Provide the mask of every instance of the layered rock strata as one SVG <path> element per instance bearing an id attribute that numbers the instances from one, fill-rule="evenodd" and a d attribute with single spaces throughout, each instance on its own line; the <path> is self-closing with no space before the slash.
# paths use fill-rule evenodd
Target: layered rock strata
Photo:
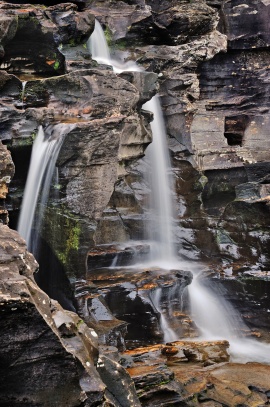
<path id="1" fill-rule="evenodd" d="M 141 158 L 151 139 L 149 124 L 152 115 L 139 109 L 155 93 L 158 76 L 161 99 L 166 118 L 177 198 L 177 218 L 176 237 L 180 255 L 194 259 L 222 258 L 221 274 L 231 281 L 234 272 L 250 272 L 250 276 L 268 265 L 269 218 L 268 141 L 268 34 L 267 30 L 268 2 L 251 0 L 242 5 L 235 1 L 171 1 L 161 2 L 136 0 L 124 2 L 90 2 L 89 10 L 79 11 L 72 3 L 46 8 L 2 4 L 1 57 L 1 139 L 11 150 L 16 170 L 7 207 L 15 214 L 19 207 L 32 143 L 39 125 L 43 124 L 47 136 L 62 134 L 65 139 L 57 164 L 60 177 L 52 190 L 41 234 L 77 289 L 78 308 L 88 324 L 98 329 L 102 341 L 124 349 L 126 331 L 131 342 L 146 342 L 151 329 L 151 341 L 161 341 L 160 313 L 149 300 L 149 293 L 161 288 L 164 308 L 168 308 L 168 286 L 180 280 L 176 273 L 162 280 L 159 271 L 144 270 L 131 278 L 128 272 L 107 270 L 97 270 L 93 253 L 103 251 L 107 267 L 113 258 L 106 250 L 111 243 L 143 238 L 147 215 L 148 186 L 142 178 L 148 163 Z M 154 348 L 153 365 L 146 365 L 140 350 L 125 355 L 122 362 L 134 379 L 140 400 L 136 397 L 132 382 L 120 365 L 117 350 L 103 351 L 96 370 L 97 344 L 93 338 L 94 332 L 71 312 L 64 312 L 57 302 L 51 300 L 35 285 L 28 267 L 37 268 L 18 235 L 2 227 L 4 285 L 2 307 L 9 330 L 3 346 L 2 404 L 78 405 L 147 406 L 169 405 L 212 406 L 267 405 L 269 401 L 268 367 L 260 365 L 223 365 L 204 368 L 193 363 L 211 364 L 227 361 L 226 344 L 171 344 Z M 114 74 L 110 68 L 97 65 L 91 58 L 84 42 L 93 29 L 93 13 L 103 24 L 115 56 L 124 59 L 137 59 L 150 72 Z M 192 320 L 177 306 L 173 313 L 178 335 L 193 334 Z M 3 146 L 3 197 L 14 168 Z M 113 254 L 129 258 L 131 252 L 114 244 Z M 25 78 L 22 73 L 47 75 L 47 79 Z M 251 285 L 249 300 L 258 297 L 256 286 Z M 85 276 L 85 264 L 89 252 L 89 272 Z M 268 306 L 262 297 L 266 322 Z M 11 353 L 13 359 L 10 367 L 8 357 Z M 143 322 L 139 316 L 148 313 Z M 12 369 L 7 379 L 6 368 Z M 33 375 L 36 368 L 42 375 Z M 29 80 L 23 88 L 22 79 Z M 50 352 L 44 347 L 50 342 Z M 6 211 L 2 221 L 7 222 Z M 122 51 L 128 45 L 130 51 Z M 257 265 L 250 270 L 249 264 Z"/>

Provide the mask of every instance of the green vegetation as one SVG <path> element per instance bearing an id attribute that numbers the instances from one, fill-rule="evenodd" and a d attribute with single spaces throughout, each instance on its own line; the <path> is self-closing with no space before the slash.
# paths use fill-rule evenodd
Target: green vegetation
<path id="1" fill-rule="evenodd" d="M 59 69 L 60 63 L 58 60 L 56 60 L 53 66 L 54 69 L 57 70 Z"/>
<path id="2" fill-rule="evenodd" d="M 104 32 L 105 37 L 108 45 L 110 47 L 112 43 L 112 33 L 110 29 L 108 28 L 110 27 L 106 27 L 105 31 Z"/>
<path id="3" fill-rule="evenodd" d="M 46 230 L 46 235 L 50 236 L 50 240 L 53 237 L 52 245 L 59 260 L 64 266 L 68 266 L 72 257 L 78 252 L 79 248 L 80 239 L 81 231 L 80 222 L 78 218 L 72 213 L 63 208 L 63 212 L 59 207 L 60 212 L 54 208 L 48 207 L 46 211 L 46 221 L 47 225 Z M 54 189 L 60 190 L 62 186 L 59 184 L 55 184 Z"/>
<path id="4" fill-rule="evenodd" d="M 69 218 L 65 218 L 65 223 L 64 227 L 65 227 L 64 233 L 65 231 L 64 237 L 65 235 L 66 241 L 65 246 L 63 251 L 57 250 L 57 255 L 59 259 L 63 264 L 65 266 L 68 262 L 69 257 L 72 251 L 77 251 L 79 250 L 79 246 L 80 228 L 78 222 L 75 221 L 75 225 L 73 225 L 74 220 L 73 220 Z"/>
<path id="5" fill-rule="evenodd" d="M 37 135 L 34 131 L 29 137 L 20 138 L 16 139 L 14 138 L 10 144 L 8 144 L 8 147 L 11 148 L 23 147 L 30 146 L 32 145 Z"/>

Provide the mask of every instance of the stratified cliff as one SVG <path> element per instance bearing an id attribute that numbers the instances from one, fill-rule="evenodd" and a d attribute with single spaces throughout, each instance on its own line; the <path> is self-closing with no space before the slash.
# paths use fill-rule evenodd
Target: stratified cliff
<path id="1" fill-rule="evenodd" d="M 150 128 L 151 114 L 141 108 L 155 93 L 159 93 L 165 119 L 175 187 L 176 215 L 174 232 L 177 251 L 182 260 L 203 263 L 206 270 L 215 277 L 212 282 L 236 305 L 254 334 L 269 339 L 268 302 L 270 161 L 268 144 L 269 114 L 269 0 L 248 0 L 244 4 L 236 0 L 166 0 L 95 1 L 63 3 L 48 0 L 42 5 L 1 1 L 0 32 L 0 154 L 1 158 L 0 173 L 1 222 L 0 233 L 2 335 L 1 346 L 0 406 L 170 406 L 259 406 L 269 404 L 269 366 L 251 364 L 244 369 L 238 364 L 217 365 L 228 361 L 227 341 L 205 343 L 179 342 L 126 351 L 125 347 L 162 343 L 161 314 L 167 312 L 169 323 L 180 338 L 196 336 L 196 327 L 190 317 L 185 287 L 192 282 L 190 271 L 175 270 L 165 273 L 159 267 L 110 270 L 110 265 L 129 266 L 135 258 L 143 261 L 148 253 L 147 231 L 149 223 L 148 203 L 151 192 L 144 176 L 149 169 L 143 154 L 153 139 Z M 18 234 L 6 226 L 10 218 L 10 227 L 16 228 L 32 147 L 41 124 L 47 137 L 63 137 L 63 142 L 42 224 L 36 231 L 40 242 L 39 267 Z M 102 25 L 113 57 L 121 61 L 136 61 L 143 71 L 114 73 L 111 67 L 99 64 L 91 58 L 86 41 L 94 30 L 95 16 Z M 163 306 L 159 309 L 153 297 L 158 296 Z"/>

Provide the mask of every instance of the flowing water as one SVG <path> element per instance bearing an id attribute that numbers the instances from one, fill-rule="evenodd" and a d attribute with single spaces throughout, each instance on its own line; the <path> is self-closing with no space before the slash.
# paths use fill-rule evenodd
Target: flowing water
<path id="1" fill-rule="evenodd" d="M 22 84 L 21 99 L 22 109 L 24 106 L 25 90 L 27 82 L 28 81 L 23 81 Z"/>
<path id="2" fill-rule="evenodd" d="M 26 241 L 29 250 L 32 251 L 35 247 L 35 238 L 33 239 L 32 229 L 38 200 L 42 185 L 42 196 L 41 200 L 44 208 L 45 201 L 47 200 L 53 171 L 55 164 L 62 142 L 62 137 L 46 137 L 42 126 L 40 125 L 37 136 L 33 144 L 29 170 L 26 184 L 24 192 L 22 205 L 18 225 L 18 231 L 20 234 Z M 40 210 L 37 222 L 38 227 L 40 227 L 43 214 L 43 210 Z"/>
<path id="3" fill-rule="evenodd" d="M 162 300 L 162 289 L 159 287 L 151 293 L 151 299 L 154 306 L 160 316 L 160 325 L 164 334 L 164 342 L 170 342 L 175 341 L 179 338 L 178 337 L 174 330 L 170 327 L 168 320 L 166 316 L 166 312 L 163 311 L 162 306 L 163 301 Z"/>
<path id="4" fill-rule="evenodd" d="M 160 103 L 158 96 L 154 96 L 151 100 L 143 105 L 142 108 L 153 113 L 153 120 L 150 124 L 153 136 L 153 141 L 146 150 L 146 159 L 150 162 L 151 174 L 147 177 L 151 185 L 151 213 L 150 238 L 153 243 L 151 246 L 151 261 L 155 264 L 168 269 L 168 264 L 174 263 L 176 259 L 174 247 L 173 234 L 173 209 L 172 200 L 173 180 L 170 174 L 171 166 L 166 137 L 166 129 Z M 113 66 L 114 72 L 131 71 L 143 71 L 135 62 L 131 61 L 124 63 L 111 59 L 109 50 L 103 30 L 99 22 L 96 19 L 95 29 L 88 42 L 88 46 L 94 59 L 98 62 Z"/>
<path id="5" fill-rule="evenodd" d="M 247 338 L 246 335 L 250 334 L 250 330 L 243 321 L 240 314 L 229 302 L 225 300 L 222 293 L 217 292 L 211 284 L 209 279 L 203 277 L 202 273 L 194 273 L 193 282 L 187 287 L 189 295 L 192 318 L 199 330 L 200 335 L 198 340 L 228 340 L 230 344 L 229 352 L 233 361 L 243 363 L 252 361 L 270 364 L 270 345 L 254 339 Z"/>
<path id="6" fill-rule="evenodd" d="M 170 176 L 170 170 L 171 166 L 166 138 L 166 129 L 160 103 L 158 96 L 154 96 L 151 100 L 143 105 L 142 108 L 153 113 L 153 120 L 150 124 L 154 141 L 146 148 L 146 159 L 149 163 L 151 174 L 145 176 L 150 183 L 151 192 L 150 205 L 151 217 L 148 234 L 151 240 L 150 258 L 150 262 L 161 267 L 169 269 L 171 264 L 176 261 L 173 238 L 173 223 L 172 196 L 173 182 Z M 142 71 L 142 68 L 132 61 L 124 63 L 111 59 L 109 50 L 103 30 L 99 22 L 96 20 L 94 33 L 90 37 L 88 45 L 93 59 L 100 63 L 110 65 L 116 73 L 124 71 Z M 175 332 L 170 328 L 166 313 L 162 311 L 161 302 L 162 290 L 159 288 L 153 291 L 151 299 L 155 307 L 160 314 L 160 325 L 164 334 L 164 341 L 172 341 L 177 339 Z M 114 261 L 111 267 L 116 266 Z"/>
<path id="7" fill-rule="evenodd" d="M 193 281 L 188 288 L 192 317 L 200 332 L 200 337 L 197 339 L 208 340 L 227 339 L 230 343 L 230 352 L 233 360 L 240 362 L 255 361 L 265 363 L 270 363 L 270 345 L 259 342 L 253 339 L 248 339 L 244 336 L 249 330 L 242 320 L 241 316 L 233 306 L 206 284 L 210 280 L 203 278 L 199 271 L 193 271 Z M 151 251 L 152 257 L 156 265 L 162 265 L 166 270 L 173 263 L 174 267 L 190 269 L 190 266 L 181 261 L 176 259 L 173 238 L 173 207 L 172 194 L 173 184 L 169 176 L 170 163 L 166 139 L 166 130 L 159 100 L 157 96 L 143 106 L 143 108 L 152 112 L 154 117 L 151 127 L 153 135 L 153 141 L 146 151 L 146 158 L 150 161 L 151 171 L 151 184 L 152 190 L 151 207 L 154 222 L 151 228 L 153 232 L 152 239 L 156 242 Z M 114 71 L 119 72 L 126 70 L 138 71 L 143 70 L 133 62 L 123 63 L 111 60 L 110 54 L 102 28 L 96 20 L 96 28 L 89 41 L 89 45 L 93 58 L 100 62 L 113 66 Z M 164 341 L 170 341 L 177 339 L 175 332 L 170 327 L 166 315 L 162 308 L 162 289 L 158 288 L 151 293 L 151 299 L 155 307 L 160 314 L 160 324 L 164 334 Z M 172 293 L 172 302 L 177 293 Z"/>

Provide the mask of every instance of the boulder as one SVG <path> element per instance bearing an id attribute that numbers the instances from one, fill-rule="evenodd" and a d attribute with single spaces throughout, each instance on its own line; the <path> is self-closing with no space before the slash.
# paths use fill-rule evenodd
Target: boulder
<path id="1" fill-rule="evenodd" d="M 108 5 L 101 1 L 93 1 L 90 6 L 97 17 L 106 27 L 107 32 L 110 42 L 118 44 L 122 42 L 126 43 L 132 46 L 134 44 L 160 44 L 175 45 L 188 42 L 192 39 L 212 31 L 216 27 L 218 20 L 217 13 L 204 2 L 189 2 L 179 3 L 174 1 L 159 3 L 150 0 L 137 4 L 127 4 L 123 1 L 112 2 Z"/>

